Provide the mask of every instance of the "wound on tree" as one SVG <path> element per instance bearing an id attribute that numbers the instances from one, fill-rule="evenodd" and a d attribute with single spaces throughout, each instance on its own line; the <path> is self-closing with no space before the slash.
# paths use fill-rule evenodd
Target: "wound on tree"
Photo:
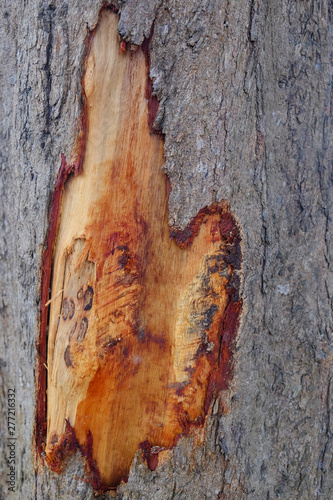
<path id="1" fill-rule="evenodd" d="M 241 265 L 240 237 L 239 230 L 226 205 L 222 203 L 203 208 L 188 227 L 182 231 L 169 228 L 167 180 L 161 169 L 164 162 L 163 136 L 150 131 L 149 104 L 151 88 L 147 54 L 143 48 L 133 51 L 120 45 L 117 30 L 118 16 L 109 9 L 105 9 L 93 34 L 86 60 L 83 87 L 85 103 L 86 129 L 82 170 L 78 172 L 64 160 L 54 199 L 53 234 L 48 240 L 46 261 L 52 263 L 51 275 L 43 280 L 42 309 L 49 298 L 45 292 L 52 282 L 48 326 L 46 376 L 41 361 L 39 419 L 42 430 L 46 411 L 46 456 L 50 467 L 59 471 L 66 456 L 77 447 L 85 455 L 95 488 L 100 490 L 113 488 L 127 478 L 135 454 L 139 449 L 151 470 L 157 467 L 160 452 L 173 448 L 179 438 L 202 427 L 212 400 L 227 385 L 232 373 L 231 353 L 239 321 L 240 308 L 238 271 Z M 46 313 L 42 311 L 40 344 L 46 346 Z M 45 384 L 43 374 L 47 377 L 47 400 L 45 404 Z"/>

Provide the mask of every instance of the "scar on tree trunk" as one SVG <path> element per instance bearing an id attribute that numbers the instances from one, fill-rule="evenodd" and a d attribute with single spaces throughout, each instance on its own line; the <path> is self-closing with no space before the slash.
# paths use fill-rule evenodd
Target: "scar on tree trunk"
<path id="1" fill-rule="evenodd" d="M 139 450 L 150 469 L 155 469 L 182 436 L 201 431 L 213 398 L 228 386 L 232 373 L 232 352 L 240 316 L 239 279 L 241 257 L 239 229 L 225 202 L 203 208 L 184 231 L 168 227 L 168 181 L 161 168 L 164 161 L 164 143 L 162 134 L 151 133 L 148 103 L 152 101 L 149 67 L 148 43 L 134 51 L 120 42 L 117 30 L 118 16 L 109 9 L 104 9 L 93 33 L 85 63 L 83 83 L 86 127 L 83 165 L 67 165 L 64 157 L 53 201 L 50 231 L 43 262 L 46 266 L 42 280 L 39 392 L 37 419 L 37 442 L 40 452 L 45 446 L 46 460 L 52 469 L 59 472 L 67 456 L 78 447 L 85 457 L 94 488 L 100 491 L 115 488 L 122 480 L 126 482 L 135 453 Z M 46 330 L 48 323 L 48 336 L 46 353 Z M 51 282 L 51 299 L 47 294 Z M 46 355 L 47 375 L 44 369 Z"/>

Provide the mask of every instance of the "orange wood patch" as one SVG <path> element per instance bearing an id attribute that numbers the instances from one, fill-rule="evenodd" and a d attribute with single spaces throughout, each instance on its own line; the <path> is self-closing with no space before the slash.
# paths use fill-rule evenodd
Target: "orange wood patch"
<path id="1" fill-rule="evenodd" d="M 203 209 L 185 231 L 170 231 L 168 224 L 168 198 L 165 175 L 160 171 L 163 164 L 163 138 L 149 131 L 147 97 L 147 60 L 141 48 L 134 52 L 120 46 L 117 31 L 118 17 L 109 10 L 104 10 L 92 41 L 86 64 L 84 83 L 87 129 L 83 169 L 78 176 L 68 178 L 64 185 L 53 262 L 47 357 L 47 437 L 46 454 L 51 467 L 58 469 L 66 451 L 80 446 L 95 477 L 95 488 L 114 487 L 127 478 L 134 455 L 140 448 L 151 470 L 158 465 L 158 452 L 173 447 L 179 436 L 202 424 L 213 395 L 226 386 L 231 374 L 231 352 L 239 320 L 240 304 L 238 293 L 239 284 L 235 270 L 240 269 L 240 235 L 233 218 L 222 204 Z"/>

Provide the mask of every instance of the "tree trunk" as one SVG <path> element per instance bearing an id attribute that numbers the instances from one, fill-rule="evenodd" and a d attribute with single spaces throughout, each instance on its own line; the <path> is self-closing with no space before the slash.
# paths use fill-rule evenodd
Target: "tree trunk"
<path id="1" fill-rule="evenodd" d="M 200 425 L 185 433 L 176 432 L 178 440 L 156 467 L 151 467 L 144 450 L 137 450 L 127 479 L 115 490 L 99 494 L 99 498 L 140 499 L 330 499 L 333 495 L 333 412 L 332 248 L 331 244 L 333 85 L 332 35 L 333 9 L 331 1 L 221 0 L 175 1 L 131 0 L 114 2 L 123 49 L 136 51 L 149 37 L 150 74 L 159 105 L 153 126 L 164 136 L 164 170 L 170 183 L 169 223 L 174 235 L 183 233 L 204 209 L 210 214 L 213 206 L 223 206 L 241 232 L 241 319 L 224 383 L 216 386 Z M 46 408 L 46 353 L 40 334 L 45 301 L 41 284 L 55 263 L 44 259 L 50 241 L 50 213 L 57 191 L 57 180 L 63 154 L 67 165 L 75 165 L 78 148 L 82 147 L 80 128 L 83 106 L 81 82 L 90 32 L 96 28 L 104 1 L 4 0 L 0 5 L 1 75 L 1 280 L 2 286 L 1 309 L 1 498 L 95 499 L 96 488 L 83 444 L 76 444 L 55 473 L 44 453 L 46 420 L 38 410 Z M 228 337 L 224 323 L 222 342 Z"/>

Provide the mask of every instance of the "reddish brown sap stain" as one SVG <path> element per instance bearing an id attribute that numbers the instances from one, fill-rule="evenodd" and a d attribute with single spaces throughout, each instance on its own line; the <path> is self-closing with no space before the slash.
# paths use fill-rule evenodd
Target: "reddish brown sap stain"
<path id="1" fill-rule="evenodd" d="M 167 201 L 171 188 L 167 178 L 160 172 L 163 161 L 163 136 L 151 134 L 151 129 L 158 107 L 149 78 L 149 40 L 135 52 L 117 41 L 117 16 L 104 8 L 90 42 L 86 64 L 83 130 L 80 141 L 81 154 L 77 163 L 69 166 L 63 157 L 52 205 L 49 234 L 43 258 L 38 388 L 39 392 L 36 429 L 38 451 L 46 451 L 47 462 L 54 471 L 60 471 L 68 455 L 79 448 L 86 460 L 91 482 L 96 491 L 106 491 L 127 480 L 134 454 L 139 450 L 150 471 L 157 469 L 160 452 L 174 448 L 180 437 L 203 426 L 213 398 L 228 387 L 233 371 L 232 355 L 241 311 L 239 274 L 242 260 L 240 231 L 225 202 L 204 207 L 183 231 L 168 227 Z M 49 323 L 45 306 L 51 279 L 52 263 L 52 297 Z M 46 374 L 43 366 L 48 364 L 47 430 L 46 425 Z M 76 213 L 76 224 L 68 223 L 71 213 Z M 46 361 L 46 337 L 48 325 L 48 355 Z M 67 181 L 71 173 L 78 176 Z"/>

